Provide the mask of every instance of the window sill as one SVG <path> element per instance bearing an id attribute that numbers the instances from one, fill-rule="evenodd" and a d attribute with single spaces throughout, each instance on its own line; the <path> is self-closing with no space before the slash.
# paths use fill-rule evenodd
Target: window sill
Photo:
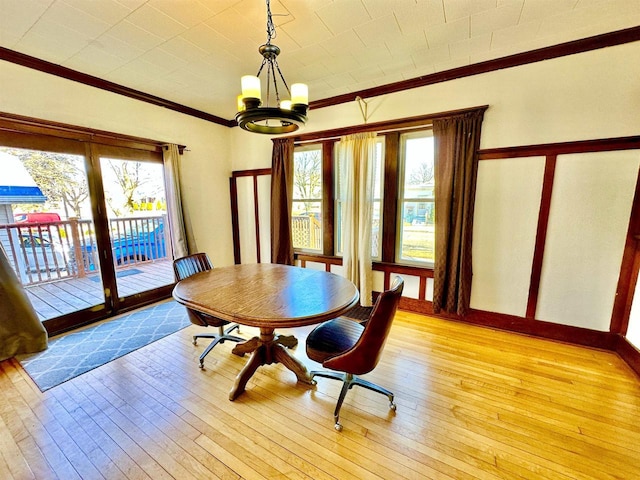
<path id="1" fill-rule="evenodd" d="M 385 262 L 373 261 L 373 270 L 378 271 L 389 272 L 419 276 L 422 277 L 433 278 L 433 268 L 413 265 Z M 315 254 L 307 252 L 295 252 L 293 257 L 303 263 L 310 262 L 323 263 L 326 265 L 342 265 L 342 257 L 319 254 Z"/>

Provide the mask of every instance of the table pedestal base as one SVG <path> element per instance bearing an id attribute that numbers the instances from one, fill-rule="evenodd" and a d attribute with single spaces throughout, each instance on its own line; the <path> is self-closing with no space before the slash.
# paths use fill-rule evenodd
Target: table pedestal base
<path id="1" fill-rule="evenodd" d="M 246 353 L 251 353 L 251 357 L 236 378 L 234 385 L 230 392 L 229 397 L 231 401 L 235 400 L 245 389 L 246 384 L 259 366 L 275 363 L 280 363 L 296 374 L 298 381 L 312 385 L 311 377 L 303 363 L 296 358 L 289 354 L 285 347 L 291 348 L 297 345 L 297 340 L 291 336 L 275 336 L 273 328 L 260 328 L 260 336 L 239 344 L 233 348 L 232 353 L 238 355 L 242 355 Z"/>

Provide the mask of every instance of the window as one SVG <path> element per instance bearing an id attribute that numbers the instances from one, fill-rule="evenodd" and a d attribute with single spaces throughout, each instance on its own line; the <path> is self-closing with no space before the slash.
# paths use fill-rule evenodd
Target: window
<path id="1" fill-rule="evenodd" d="M 398 208 L 398 239 L 396 251 L 396 262 L 401 263 L 412 263 L 432 267 L 435 259 L 435 233 L 434 222 L 435 218 L 434 189 L 434 141 L 432 132 L 419 131 L 400 135 L 400 156 L 399 160 L 400 174 L 400 186 Z"/>
<path id="2" fill-rule="evenodd" d="M 322 212 L 322 147 L 318 145 L 307 145 L 309 146 L 296 147 L 294 153 L 294 168 L 292 216 L 292 224 L 293 246 L 297 249 L 322 253 L 323 245 Z"/>
<path id="3" fill-rule="evenodd" d="M 435 262 L 435 215 L 434 138 L 429 122 L 417 127 L 412 120 L 411 125 L 378 133 L 377 137 L 372 227 L 372 259 L 377 262 L 402 264 L 431 269 Z M 343 252 L 340 166 L 337 160 L 338 138 L 332 137 L 312 144 L 308 143 L 296 147 L 294 151 L 294 193 L 292 214 L 293 220 L 294 250 L 300 253 L 341 256 Z"/>
<path id="4" fill-rule="evenodd" d="M 384 142 L 384 137 L 377 138 L 374 171 L 374 198 L 372 220 L 372 259 L 377 260 L 381 260 L 382 216 L 383 176 Z M 336 252 L 339 256 L 343 253 L 341 221 L 342 217 L 341 212 L 341 185 L 340 180 L 342 176 L 339 170 L 339 162 L 334 154 L 335 187 L 334 204 L 335 212 Z"/>

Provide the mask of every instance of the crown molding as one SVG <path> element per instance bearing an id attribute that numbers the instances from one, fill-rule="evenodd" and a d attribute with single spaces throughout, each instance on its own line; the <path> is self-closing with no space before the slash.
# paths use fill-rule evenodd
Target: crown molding
<path id="1" fill-rule="evenodd" d="M 31 56 L 2 47 L 0 47 L 0 60 L 2 60 L 70 80 L 124 96 L 198 118 L 227 127 L 235 126 L 235 121 L 226 119 L 168 100 L 87 74 Z"/>
<path id="2" fill-rule="evenodd" d="M 416 88 L 466 77 L 561 57 L 633 42 L 640 40 L 640 27 L 634 27 L 617 31 L 568 42 L 521 53 L 464 66 L 406 80 L 310 102 L 309 109 L 317 109 L 355 101 L 356 97 L 369 98 Z"/>
<path id="3" fill-rule="evenodd" d="M 370 98 L 480 74 L 604 48 L 640 41 L 640 26 L 637 26 L 556 45 L 464 66 L 406 80 L 310 102 L 309 109 L 317 109 L 355 101 L 356 97 Z M 0 46 L 0 59 L 9 62 L 81 83 L 198 118 L 227 127 L 237 126 L 235 119 L 227 119 L 137 90 L 18 52 Z"/>

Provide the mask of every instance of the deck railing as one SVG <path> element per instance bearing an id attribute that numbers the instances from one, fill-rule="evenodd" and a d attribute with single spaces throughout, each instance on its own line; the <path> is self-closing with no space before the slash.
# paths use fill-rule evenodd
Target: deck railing
<path id="1" fill-rule="evenodd" d="M 99 272 L 98 251 L 92 221 L 72 218 L 66 221 L 39 223 L 19 223 L 0 225 L 0 241 L 14 270 L 24 285 L 30 285 L 75 277 L 82 277 Z M 116 268 L 167 258 L 170 243 L 165 236 L 166 217 L 154 217 L 120 218 L 109 220 L 111 232 L 111 247 Z"/>
<path id="2" fill-rule="evenodd" d="M 309 250 L 322 251 L 322 230 L 320 221 L 311 216 L 292 216 L 292 234 L 294 247 L 297 248 Z"/>

